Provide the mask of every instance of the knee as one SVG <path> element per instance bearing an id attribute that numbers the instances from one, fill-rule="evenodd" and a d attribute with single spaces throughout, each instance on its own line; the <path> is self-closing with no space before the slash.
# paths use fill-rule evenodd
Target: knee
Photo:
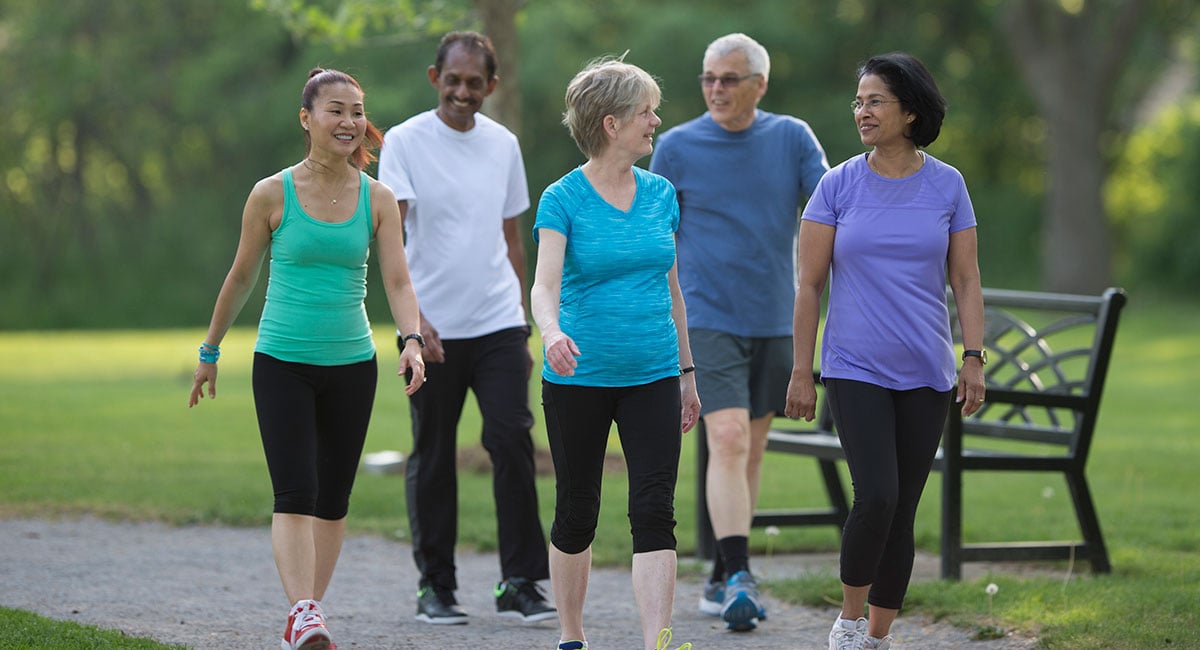
<path id="1" fill-rule="evenodd" d="M 897 511 L 898 500 L 896 495 L 881 491 L 865 491 L 855 495 L 855 501 L 854 506 L 860 515 L 867 517 L 874 521 L 890 522 Z"/>
<path id="2" fill-rule="evenodd" d="M 706 422 L 706 435 L 710 458 L 721 460 L 740 459 L 749 458 L 751 443 L 749 430 L 738 423 L 730 420 L 716 420 L 710 425 Z"/>
<path id="3" fill-rule="evenodd" d="M 568 554 L 575 554 L 581 552 L 591 545 L 595 535 L 599 512 L 599 499 L 590 494 L 577 494 L 568 496 L 566 504 L 560 502 L 556 510 L 556 515 L 551 528 L 550 539 L 557 548 Z"/>

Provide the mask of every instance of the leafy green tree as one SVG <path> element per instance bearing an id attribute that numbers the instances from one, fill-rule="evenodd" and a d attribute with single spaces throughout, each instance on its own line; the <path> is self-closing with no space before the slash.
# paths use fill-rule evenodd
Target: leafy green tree
<path id="1" fill-rule="evenodd" d="M 1176 36 L 1196 28 L 1195 2 L 1188 0 L 1008 0 L 1003 8 L 1002 26 L 1046 126 L 1046 156 L 1049 181 L 1042 244 L 1043 284 L 1048 290 L 1094 292 L 1112 283 L 1111 238 L 1102 192 L 1112 158 L 1118 151 L 1109 143 L 1122 140 L 1129 127 L 1118 120 L 1128 110 L 1130 100 L 1162 71 Z M 1123 81 L 1134 88 L 1136 93 L 1121 93 Z M 1139 47 L 1150 55 L 1139 58 L 1132 56 Z"/>
<path id="2" fill-rule="evenodd" d="M 193 285 L 219 247 L 229 263 L 239 215 L 224 208 L 225 195 L 249 192 L 248 180 L 277 165 L 279 119 L 262 120 L 262 114 L 282 115 L 278 86 L 282 70 L 293 62 L 297 50 L 279 25 L 234 4 L 215 12 L 207 3 L 68 0 L 51 4 L 6 0 L 0 3 L 0 81 L 7 90 L 0 98 L 9 143 L 0 150 L 0 269 L 7 279 L 0 328 L 171 322 L 175 310 L 194 300 Z M 166 267 L 179 272 L 165 275 L 152 272 Z M 219 223 L 212 217 L 219 206 L 224 219 Z"/>

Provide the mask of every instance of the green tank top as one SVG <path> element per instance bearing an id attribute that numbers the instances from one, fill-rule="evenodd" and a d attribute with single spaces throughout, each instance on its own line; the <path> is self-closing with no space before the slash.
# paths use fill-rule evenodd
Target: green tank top
<path id="1" fill-rule="evenodd" d="M 365 307 L 367 264 L 372 233 L 368 176 L 361 172 L 358 206 L 353 215 L 343 222 L 329 223 L 312 218 L 304 211 L 297 198 L 291 168 L 283 170 L 284 208 L 280 224 L 272 234 L 268 285 L 255 350 L 283 361 L 325 366 L 342 365 L 368 360 L 375 355 L 375 347 Z"/>

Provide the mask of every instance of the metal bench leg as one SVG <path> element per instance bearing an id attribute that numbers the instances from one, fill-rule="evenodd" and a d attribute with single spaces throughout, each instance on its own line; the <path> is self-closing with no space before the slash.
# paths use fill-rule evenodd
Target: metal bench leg
<path id="1" fill-rule="evenodd" d="M 1082 535 L 1088 550 L 1088 555 L 1095 573 L 1110 573 L 1111 569 L 1107 552 L 1089 488 L 1082 467 L 1077 471 L 1070 471 L 1065 474 L 1072 497 Z"/>
<path id="2" fill-rule="evenodd" d="M 962 492 L 963 482 L 961 458 L 962 438 L 962 420 L 952 405 L 943 437 L 943 463 L 941 530 L 941 574 L 943 579 L 956 580 L 961 579 L 962 557 Z"/>

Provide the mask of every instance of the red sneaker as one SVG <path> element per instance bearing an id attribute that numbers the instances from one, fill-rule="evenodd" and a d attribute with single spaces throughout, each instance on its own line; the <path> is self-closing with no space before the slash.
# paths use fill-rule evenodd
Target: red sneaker
<path id="1" fill-rule="evenodd" d="M 332 644 L 331 639 L 325 623 L 325 618 L 318 602 L 311 600 L 301 600 L 289 611 L 288 625 L 285 629 L 281 645 L 282 650 L 328 650 Z"/>

